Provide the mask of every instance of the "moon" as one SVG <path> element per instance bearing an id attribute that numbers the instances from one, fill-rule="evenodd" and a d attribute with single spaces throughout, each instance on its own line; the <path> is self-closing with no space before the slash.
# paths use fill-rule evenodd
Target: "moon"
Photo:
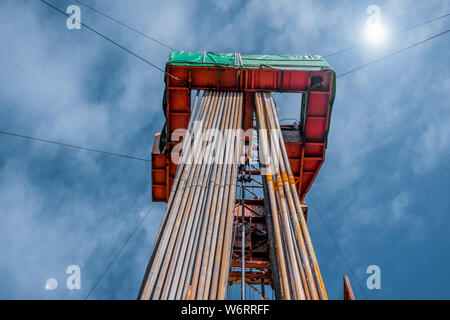
<path id="1" fill-rule="evenodd" d="M 50 278 L 46 281 L 45 290 L 55 290 L 57 288 L 58 284 L 57 280 L 53 278 Z"/>

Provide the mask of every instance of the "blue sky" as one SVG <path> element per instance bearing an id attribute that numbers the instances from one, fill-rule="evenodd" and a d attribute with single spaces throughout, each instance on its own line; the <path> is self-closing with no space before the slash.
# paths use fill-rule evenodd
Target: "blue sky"
<path id="1" fill-rule="evenodd" d="M 450 114 L 449 36 L 446 35 L 338 80 L 326 161 L 309 194 L 335 236 L 361 283 L 365 288 L 367 266 L 374 264 L 381 267 L 381 290 L 365 290 L 370 299 L 450 298 L 447 287 L 450 282 L 449 196 Z M 82 299 L 140 220 L 143 212 L 153 207 L 150 214 L 90 297 L 98 299 L 135 299 L 143 276 L 165 205 L 150 203 L 150 164 L 0 135 L 0 299 Z M 67 30 L 64 16 L 35 1 L 4 0 L 0 4 L 1 30 L 0 129 L 140 157 L 150 157 L 154 134 L 163 126 L 162 98 L 164 75 L 87 30 Z M 360 42 L 365 24 L 367 6 L 374 4 L 381 8 L 382 20 L 389 30 L 398 30 L 450 12 L 449 1 L 220 1 L 208 3 L 201 1 L 86 1 L 93 6 L 181 50 L 287 54 L 327 54 Z M 390 39 L 380 48 L 366 47 L 328 58 L 329 62 L 339 74 L 447 29 L 450 24 L 448 17 Z M 342 276 L 349 271 L 314 208 L 310 208 L 308 223 L 329 297 L 342 299 Z M 160 66 L 164 65 L 170 51 L 82 7 L 81 20 Z M 280 118 L 298 116 L 299 97 L 292 95 L 276 95 Z M 81 266 L 82 290 L 66 290 L 66 267 L 75 264 Z M 57 278 L 59 285 L 56 290 L 44 290 L 48 278 Z M 73 1 L 58 0 L 52 2 L 64 11 Z M 364 298 L 355 281 L 351 278 L 356 297 Z"/>

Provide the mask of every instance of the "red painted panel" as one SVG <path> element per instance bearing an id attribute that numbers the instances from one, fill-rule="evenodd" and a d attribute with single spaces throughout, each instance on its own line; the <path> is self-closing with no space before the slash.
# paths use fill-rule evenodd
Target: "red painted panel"
<path id="1" fill-rule="evenodd" d="M 302 145 L 301 143 L 291 142 L 285 142 L 286 150 L 287 154 L 289 158 L 296 158 L 300 159 L 301 157 L 302 149 Z"/>
<path id="2" fill-rule="evenodd" d="M 292 174 L 297 177 L 301 176 L 300 175 L 300 170 L 301 160 L 297 159 L 291 159 L 290 157 L 289 162 L 289 163 L 291 167 Z"/>
<path id="3" fill-rule="evenodd" d="M 168 66 L 167 71 L 168 73 L 172 75 L 172 76 L 173 77 L 167 76 L 168 86 L 174 86 L 185 87 L 189 77 L 189 70 L 191 70 L 187 67 L 172 66 Z"/>
<path id="4" fill-rule="evenodd" d="M 194 85 L 200 87 L 213 88 L 217 88 L 218 73 L 218 69 L 216 68 L 209 68 L 203 67 L 205 68 L 196 68 L 192 70 L 192 81 Z"/>
<path id="5" fill-rule="evenodd" d="M 326 134 L 326 118 L 321 119 L 319 118 L 307 118 L 306 121 L 306 141 L 324 141 Z"/>
<path id="6" fill-rule="evenodd" d="M 303 90 L 306 91 L 307 89 L 309 76 L 308 78 L 308 72 L 294 71 L 283 71 L 284 78 L 283 79 L 283 89 Z"/>
<path id="7" fill-rule="evenodd" d="M 166 174 L 165 170 L 160 171 L 152 170 L 152 184 L 163 185 L 166 183 Z"/>
<path id="8" fill-rule="evenodd" d="M 177 90 L 168 90 L 168 96 L 169 112 L 189 112 L 190 104 L 190 94 L 189 90 L 179 89 L 175 89 Z"/>
<path id="9" fill-rule="evenodd" d="M 239 85 L 238 80 L 239 82 L 238 75 L 238 70 L 236 69 L 220 69 L 220 81 L 219 83 L 220 89 L 226 90 L 227 89 L 236 89 Z"/>
<path id="10" fill-rule="evenodd" d="M 252 70 L 252 71 L 255 75 L 254 89 L 275 89 L 277 84 L 277 72 L 279 71 L 275 71 L 262 69 L 260 70 Z"/>
<path id="11" fill-rule="evenodd" d="M 188 126 L 189 120 L 189 114 L 185 113 L 171 113 L 170 112 L 168 121 L 170 122 L 169 129 L 172 132 L 177 129 L 184 128 L 185 130 Z"/>
<path id="12" fill-rule="evenodd" d="M 158 185 L 152 184 L 152 202 L 167 202 L 166 195 L 165 185 Z"/>
<path id="13" fill-rule="evenodd" d="M 311 93 L 309 96 L 309 102 L 307 111 L 307 115 L 312 116 L 326 116 L 328 115 L 329 103 L 329 96 L 326 94 L 317 94 Z"/>
<path id="14" fill-rule="evenodd" d="M 316 157 L 321 157 L 323 154 L 325 146 L 324 144 L 322 145 L 305 143 L 305 156 Z"/>
<path id="15" fill-rule="evenodd" d="M 318 167 L 319 166 L 321 161 L 319 160 L 309 160 L 308 158 L 304 158 L 303 168 L 303 172 L 305 175 L 305 171 L 315 171 Z"/>
<path id="16" fill-rule="evenodd" d="M 174 161 L 169 161 L 169 176 L 171 177 L 175 177 L 176 173 L 176 172 L 178 165 L 173 162 Z"/>

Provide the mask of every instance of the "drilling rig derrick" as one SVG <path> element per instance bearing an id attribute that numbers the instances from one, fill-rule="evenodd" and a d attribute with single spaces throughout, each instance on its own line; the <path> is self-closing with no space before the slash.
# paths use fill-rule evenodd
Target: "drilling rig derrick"
<path id="1" fill-rule="evenodd" d="M 152 152 L 152 201 L 168 203 L 139 294 L 139 299 L 219 299 L 234 298 L 227 289 L 236 283 L 253 289 L 265 300 L 267 287 L 273 289 L 275 299 L 328 299 L 306 223 L 307 209 L 304 199 L 324 161 L 332 107 L 335 94 L 335 72 L 322 57 L 314 55 L 297 56 L 279 55 L 251 55 L 174 51 L 167 60 L 163 106 L 166 122 L 162 131 L 156 134 Z M 297 123 L 281 126 L 272 92 L 298 94 L 300 117 Z M 245 289 L 240 296 L 245 299 Z"/>

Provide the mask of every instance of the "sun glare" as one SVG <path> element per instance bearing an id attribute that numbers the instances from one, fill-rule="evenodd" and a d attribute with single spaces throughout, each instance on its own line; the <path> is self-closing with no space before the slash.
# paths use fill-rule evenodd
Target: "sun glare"
<path id="1" fill-rule="evenodd" d="M 375 24 L 377 25 L 367 25 L 365 30 L 365 34 L 364 36 L 367 43 L 373 46 L 379 46 L 383 44 L 385 42 L 386 38 L 386 31 L 384 27 L 380 24 Z"/>

